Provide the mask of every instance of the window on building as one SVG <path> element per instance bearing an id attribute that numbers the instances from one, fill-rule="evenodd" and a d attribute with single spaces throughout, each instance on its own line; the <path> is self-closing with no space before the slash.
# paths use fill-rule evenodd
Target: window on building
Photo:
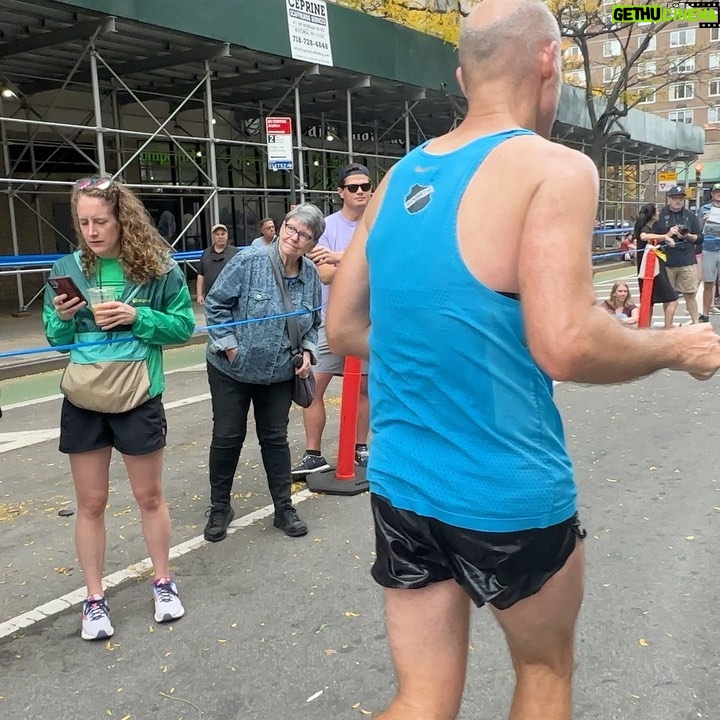
<path id="1" fill-rule="evenodd" d="M 569 46 L 563 50 L 563 55 L 565 59 L 576 59 L 581 57 L 581 51 L 578 46 L 573 44 Z"/>
<path id="2" fill-rule="evenodd" d="M 671 32 L 670 35 L 670 46 L 671 48 L 695 45 L 695 29 L 684 29 Z"/>
<path id="3" fill-rule="evenodd" d="M 709 86 L 708 95 L 711 97 L 716 97 L 720 96 L 720 79 L 716 79 L 709 82 Z"/>
<path id="4" fill-rule="evenodd" d="M 638 93 L 640 99 L 638 104 L 650 104 L 655 103 L 656 99 L 656 89 L 651 87 L 637 87 L 632 91 Z"/>
<path id="5" fill-rule="evenodd" d="M 657 65 L 655 61 L 649 61 L 638 63 L 637 68 L 637 78 L 643 78 L 655 76 L 657 73 Z"/>
<path id="6" fill-rule="evenodd" d="M 694 97 L 694 83 L 678 83 L 669 86 L 669 99 L 672 101 L 691 99 Z"/>
<path id="7" fill-rule="evenodd" d="M 709 69 L 713 69 L 720 68 L 720 53 L 714 52 L 716 53 L 708 53 L 708 65 Z"/>
<path id="8" fill-rule="evenodd" d="M 711 42 L 716 42 L 720 41 L 720 29 L 718 28 L 713 28 L 711 29 L 710 38 Z"/>
<path id="9" fill-rule="evenodd" d="M 620 68 L 612 67 L 603 67 L 603 83 L 609 83 L 613 82 L 620 76 Z"/>
<path id="10" fill-rule="evenodd" d="M 603 57 L 616 57 L 621 55 L 621 46 L 619 41 L 615 40 L 612 40 L 603 42 Z"/>
<path id="11" fill-rule="evenodd" d="M 668 119 L 672 121 L 689 124 L 693 123 L 693 110 L 677 110 L 675 111 L 670 111 L 668 114 Z"/>
<path id="12" fill-rule="evenodd" d="M 656 50 L 657 42 L 656 44 L 657 39 L 654 34 L 650 39 L 647 47 L 644 51 L 652 51 Z M 637 36 L 638 44 L 638 48 L 642 44 L 646 37 L 646 34 L 640 34 Z"/>
<path id="13" fill-rule="evenodd" d="M 720 123 L 720 106 L 716 106 L 708 108 L 708 115 L 707 122 L 710 124 L 716 124 Z"/>
<path id="14" fill-rule="evenodd" d="M 695 71 L 695 57 L 690 57 L 688 58 L 670 58 L 670 72 L 676 74 L 687 74 Z"/>

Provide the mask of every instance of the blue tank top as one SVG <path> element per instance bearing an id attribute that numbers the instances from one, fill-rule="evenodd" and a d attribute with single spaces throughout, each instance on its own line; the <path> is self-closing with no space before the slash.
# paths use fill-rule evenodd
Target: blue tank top
<path id="1" fill-rule="evenodd" d="M 429 154 L 421 145 L 396 164 L 367 244 L 371 319 L 369 389 L 373 443 L 367 475 L 372 491 L 388 499 L 394 506 L 456 526 L 485 532 L 507 532 L 546 527 L 567 520 L 576 511 L 576 490 L 559 414 L 553 400 L 552 381 L 536 364 L 528 351 L 519 301 L 491 290 L 473 277 L 460 255 L 457 237 L 457 212 L 466 187 L 489 152 L 504 140 L 531 132 L 517 129 L 478 139 L 444 156 Z M 488 227 L 478 227 L 477 232 L 498 234 L 503 219 L 488 213 Z"/>

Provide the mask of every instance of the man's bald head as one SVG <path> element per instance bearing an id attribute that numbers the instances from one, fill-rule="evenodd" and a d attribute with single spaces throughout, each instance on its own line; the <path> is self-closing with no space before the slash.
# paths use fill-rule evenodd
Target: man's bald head
<path id="1" fill-rule="evenodd" d="M 554 41 L 560 44 L 560 32 L 557 22 L 542 0 L 483 0 L 462 23 L 459 45 L 460 66 L 466 87 L 485 78 L 503 78 L 509 81 L 519 80 L 527 76 L 528 65 L 537 63 L 537 53 L 545 46 Z"/>

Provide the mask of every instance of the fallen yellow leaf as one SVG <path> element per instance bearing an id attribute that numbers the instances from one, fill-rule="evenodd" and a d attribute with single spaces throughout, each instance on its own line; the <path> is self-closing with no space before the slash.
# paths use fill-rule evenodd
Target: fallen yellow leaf
<path id="1" fill-rule="evenodd" d="M 352 611 L 347 611 L 343 614 L 347 617 L 359 617 L 360 615 L 359 613 Z"/>
<path id="2" fill-rule="evenodd" d="M 373 713 L 374 712 L 364 709 L 361 708 L 360 710 L 361 714 L 366 715 L 372 715 Z"/>
<path id="3" fill-rule="evenodd" d="M 360 707 L 360 703 L 358 702 L 352 705 L 352 709 L 358 709 Z"/>
<path id="4" fill-rule="evenodd" d="M 225 639 L 218 639 L 217 642 L 223 644 L 229 642 Z"/>
<path id="5" fill-rule="evenodd" d="M 640 638 L 642 639 L 639 639 L 638 644 L 642 646 L 643 647 L 648 647 L 649 643 L 644 638 Z"/>
<path id="6" fill-rule="evenodd" d="M 695 539 L 695 536 L 693 535 L 689 535 L 691 536 L 688 536 L 684 539 L 691 541 Z"/>

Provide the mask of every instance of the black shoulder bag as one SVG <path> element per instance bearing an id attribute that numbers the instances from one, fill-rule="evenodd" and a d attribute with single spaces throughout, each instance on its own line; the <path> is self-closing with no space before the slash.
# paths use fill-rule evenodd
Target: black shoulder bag
<path id="1" fill-rule="evenodd" d="M 302 378 L 297 375 L 294 376 L 294 382 L 292 400 L 301 407 L 306 408 L 312 403 L 316 390 L 316 381 L 311 369 L 307 378 Z M 289 315 L 286 319 L 291 348 L 293 367 L 298 368 L 303 364 L 303 355 L 297 315 Z M 268 256 L 274 272 L 277 283 L 281 291 L 286 312 L 291 313 L 296 312 L 291 300 L 283 277 L 273 257 L 269 248 L 267 248 Z"/>

